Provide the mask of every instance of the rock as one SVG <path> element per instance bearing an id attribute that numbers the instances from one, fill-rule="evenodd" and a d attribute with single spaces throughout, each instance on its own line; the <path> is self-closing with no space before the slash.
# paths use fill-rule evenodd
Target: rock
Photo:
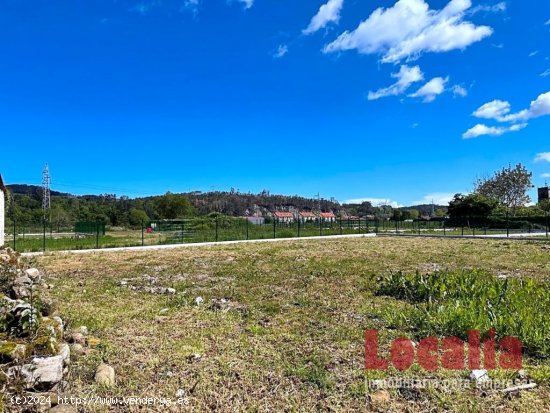
<path id="1" fill-rule="evenodd" d="M 194 353 L 188 356 L 188 360 L 192 362 L 197 362 L 201 360 L 202 359 L 202 355 L 198 353 Z"/>
<path id="2" fill-rule="evenodd" d="M 63 376 L 63 358 L 60 356 L 53 356 L 55 357 L 39 358 L 34 358 L 30 364 L 26 364 L 21 367 L 20 372 L 26 383 L 27 388 L 47 388 L 56 384 L 62 380 Z M 18 367 L 12 367 L 9 371 L 13 374 Z"/>
<path id="3" fill-rule="evenodd" d="M 529 378 L 529 376 L 526 370 L 522 369 L 520 369 L 517 373 L 518 378 L 522 380 L 525 380 Z"/>
<path id="4" fill-rule="evenodd" d="M 483 369 L 484 370 L 473 370 L 470 375 L 470 379 L 474 381 L 479 384 L 487 381 L 490 379 L 488 375 L 488 371 Z"/>
<path id="5" fill-rule="evenodd" d="M 27 276 L 22 276 L 17 278 L 16 278 L 13 283 L 14 286 L 22 286 L 31 287 L 33 283 L 31 279 Z"/>
<path id="6" fill-rule="evenodd" d="M 89 334 L 88 328 L 85 326 L 80 326 L 79 328 L 74 331 L 77 332 L 85 336 Z"/>
<path id="7" fill-rule="evenodd" d="M 85 354 L 84 349 L 84 348 L 81 344 L 77 343 L 75 343 L 70 346 L 70 350 L 72 354 L 76 357 L 79 357 Z"/>
<path id="8" fill-rule="evenodd" d="M 168 313 L 169 312 L 169 308 L 164 308 L 159 311 L 159 315 L 164 315 Z"/>
<path id="9" fill-rule="evenodd" d="M 182 398 L 184 397 L 186 393 L 184 389 L 178 389 L 175 394 L 177 398 Z"/>
<path id="10" fill-rule="evenodd" d="M 386 390 L 381 390 L 376 392 L 369 395 L 370 397 L 371 402 L 379 404 L 383 404 L 387 403 L 391 400 L 389 392 Z"/>
<path id="11" fill-rule="evenodd" d="M 167 288 L 166 291 L 166 293 L 172 295 L 176 294 L 176 290 L 173 288 Z"/>
<path id="12" fill-rule="evenodd" d="M 86 344 L 86 339 L 83 334 L 76 332 L 74 332 L 70 335 L 69 340 L 70 342 L 79 344 L 83 346 L 87 345 Z"/>
<path id="13" fill-rule="evenodd" d="M 30 268 L 25 271 L 26 276 L 30 278 L 33 282 L 37 283 L 40 282 L 42 277 L 39 270 L 35 268 Z"/>
<path id="14" fill-rule="evenodd" d="M 66 343 L 61 343 L 59 346 L 59 350 L 58 355 L 62 357 L 64 365 L 68 365 L 70 362 L 70 355 L 71 353 L 69 345 Z"/>
<path id="15" fill-rule="evenodd" d="M 199 296 L 200 297 L 196 297 L 195 302 L 196 305 L 199 306 L 203 304 L 204 303 L 204 299 L 203 298 Z"/>
<path id="16" fill-rule="evenodd" d="M 95 377 L 95 381 L 100 385 L 108 387 L 111 387 L 115 385 L 115 373 L 114 368 L 106 364 L 102 364 L 97 367 Z"/>
<path id="17" fill-rule="evenodd" d="M 0 341 L 0 361 L 12 362 L 13 361 L 20 361 L 28 357 L 32 354 L 32 346 L 28 344 L 6 341 Z"/>
<path id="18" fill-rule="evenodd" d="M 33 283 L 31 279 L 27 276 L 23 276 L 15 279 L 13 283 L 12 288 L 13 296 L 17 299 L 23 299 L 30 298 L 31 294 L 31 291 Z"/>

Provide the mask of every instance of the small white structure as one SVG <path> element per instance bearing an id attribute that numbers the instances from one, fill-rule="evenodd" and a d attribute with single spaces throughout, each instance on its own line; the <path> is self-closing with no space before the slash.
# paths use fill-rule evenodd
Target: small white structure
<path id="1" fill-rule="evenodd" d="M 7 198 L 7 189 L 4 184 L 2 178 L 1 174 L 0 176 L 0 247 L 4 245 L 5 240 L 4 236 L 5 226 L 5 201 Z"/>

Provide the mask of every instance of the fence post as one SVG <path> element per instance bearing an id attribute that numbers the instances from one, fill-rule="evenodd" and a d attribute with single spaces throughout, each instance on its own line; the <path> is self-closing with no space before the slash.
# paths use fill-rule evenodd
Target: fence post
<path id="1" fill-rule="evenodd" d="M 510 235 L 509 224 L 509 213 L 507 209 L 506 218 L 507 235 L 507 237 L 508 239 Z"/>
<path id="2" fill-rule="evenodd" d="M 358 226 L 359 234 L 361 234 L 361 220 L 359 216 L 358 218 Z"/>
<path id="3" fill-rule="evenodd" d="M 397 236 L 398 233 L 398 222 L 396 218 L 395 220 L 395 232 Z"/>
<path id="4" fill-rule="evenodd" d="M 366 233 L 368 234 L 370 233 L 369 224 L 368 216 L 366 216 L 365 219 Z"/>
<path id="5" fill-rule="evenodd" d="M 473 237 L 475 237 L 475 219 L 476 218 L 472 217 L 472 223 Z"/>
<path id="6" fill-rule="evenodd" d="M 144 224 L 142 219 L 141 224 L 141 245 L 144 246 Z"/>
<path id="7" fill-rule="evenodd" d="M 250 219 L 246 218 L 246 240 L 249 240 L 249 220 Z"/>
<path id="8" fill-rule="evenodd" d="M 297 235 L 299 239 L 300 237 L 300 232 L 301 220 L 302 219 L 298 218 L 298 233 Z"/>
<path id="9" fill-rule="evenodd" d="M 218 217 L 216 217 L 215 220 L 215 239 L 217 243 L 219 238 L 218 231 Z"/>
<path id="10" fill-rule="evenodd" d="M 276 221 L 274 218 L 273 223 L 273 237 L 275 240 L 276 236 Z"/>
<path id="11" fill-rule="evenodd" d="M 185 242 L 184 239 L 184 222 L 182 219 L 181 228 L 181 243 L 183 244 Z"/>
<path id="12" fill-rule="evenodd" d="M 443 223 L 443 228 L 444 236 L 446 236 L 446 221 L 444 218 Z"/>
<path id="13" fill-rule="evenodd" d="M 340 235 L 344 234 L 343 233 L 342 224 L 342 218 L 340 214 L 339 221 L 340 231 Z"/>
<path id="14" fill-rule="evenodd" d="M 322 236 L 322 219 L 320 215 L 319 220 L 319 236 Z"/>
<path id="15" fill-rule="evenodd" d="M 46 250 L 46 220 L 44 217 L 43 224 L 43 252 L 47 251 Z"/>
<path id="16" fill-rule="evenodd" d="M 100 221 L 96 220 L 96 249 L 99 249 L 99 222 Z"/>

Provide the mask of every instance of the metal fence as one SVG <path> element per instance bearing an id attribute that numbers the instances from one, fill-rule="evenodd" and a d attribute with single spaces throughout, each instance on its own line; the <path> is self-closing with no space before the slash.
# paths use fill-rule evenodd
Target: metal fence
<path id="1" fill-rule="evenodd" d="M 106 228 L 102 222 L 89 222 L 84 225 L 75 223 L 42 223 L 34 224 L 10 222 L 6 233 L 6 243 L 17 251 L 26 252 L 91 249 L 207 242 L 283 238 L 299 238 L 304 237 L 375 233 L 384 234 L 426 236 L 489 237 L 522 237 L 536 239 L 549 239 L 549 216 L 521 217 L 492 216 L 483 218 L 475 217 L 465 217 L 459 220 L 433 219 L 402 220 L 363 218 L 338 218 L 334 220 L 322 220 L 282 222 L 273 221 L 262 224 L 252 224 L 248 219 L 219 216 L 215 218 L 208 217 L 166 221 L 144 222 L 140 225 L 131 229 L 111 227 Z"/>

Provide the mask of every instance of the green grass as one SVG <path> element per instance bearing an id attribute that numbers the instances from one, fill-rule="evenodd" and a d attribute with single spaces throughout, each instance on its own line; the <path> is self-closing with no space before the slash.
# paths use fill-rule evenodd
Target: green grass
<path id="1" fill-rule="evenodd" d="M 69 378 L 71 395 L 125 395 L 173 397 L 178 388 L 186 390 L 190 404 L 184 411 L 363 411 L 550 412 L 550 360 L 543 354 L 545 319 L 550 310 L 541 287 L 550 280 L 549 245 L 540 242 L 381 237 L 377 238 L 288 241 L 275 244 L 264 243 L 201 247 L 190 249 L 138 252 L 101 252 L 83 255 L 55 254 L 34 258 L 28 263 L 42 268 L 70 328 L 84 324 L 103 341 L 100 351 L 73 362 Z M 523 334 L 531 351 L 524 359 L 524 367 L 540 386 L 511 399 L 498 392 L 425 390 L 414 394 L 391 389 L 389 404 L 369 404 L 365 380 L 400 376 L 440 380 L 468 378 L 469 372 L 440 370 L 432 374 L 416 367 L 402 374 L 393 369 L 383 372 L 367 372 L 364 368 L 364 330 L 379 329 L 382 356 L 387 358 L 390 341 L 400 336 L 419 337 L 422 331 L 441 331 L 442 336 L 467 324 L 468 314 L 456 316 L 449 306 L 449 320 L 461 319 L 447 324 L 446 317 L 426 319 L 420 311 L 430 296 L 446 306 L 449 301 L 436 291 L 442 288 L 461 302 L 468 303 L 469 282 L 476 286 L 476 295 L 496 302 L 502 290 L 498 276 L 511 278 L 504 299 L 518 305 L 509 311 L 518 321 L 531 317 L 530 332 L 516 324 L 509 324 Z M 120 279 L 146 276 L 158 277 L 158 285 L 177 288 L 176 296 L 159 296 L 118 287 Z M 118 380 L 115 392 L 94 386 L 93 371 L 103 359 L 116 369 Z M 392 285 L 388 276 L 402 271 L 395 284 L 407 279 L 407 295 L 395 287 L 381 294 L 383 287 Z M 212 299 L 226 298 L 233 305 L 226 312 L 211 307 Z M 472 321 L 486 322 L 487 304 L 479 300 L 476 309 L 481 314 Z M 432 276 L 425 293 L 415 273 Z M 491 373 L 495 378 L 514 376 L 515 371 L 496 370 Z M 157 322 L 155 318 L 163 308 L 169 308 L 165 321 Z M 494 313 L 507 325 L 505 308 Z M 193 302 L 200 295 L 206 303 L 198 307 Z M 203 356 L 198 362 L 188 356 L 197 352 Z M 522 313 L 521 305 L 526 304 L 533 314 Z M 85 411 L 108 411 L 98 405 Z"/>
<path id="2" fill-rule="evenodd" d="M 415 304 L 399 316 L 409 320 L 418 338 L 434 334 L 440 336 L 455 336 L 467 339 L 467 330 L 474 329 L 487 333 L 492 328 L 496 330 L 497 339 L 509 336 L 518 337 L 522 343 L 526 353 L 538 358 L 550 358 L 550 318 L 548 314 L 550 307 L 550 282 L 531 279 L 506 278 L 500 279 L 485 271 L 471 270 L 441 271 L 426 275 L 418 273 L 414 274 L 393 273 L 384 277 L 376 293 L 406 300 Z"/>

